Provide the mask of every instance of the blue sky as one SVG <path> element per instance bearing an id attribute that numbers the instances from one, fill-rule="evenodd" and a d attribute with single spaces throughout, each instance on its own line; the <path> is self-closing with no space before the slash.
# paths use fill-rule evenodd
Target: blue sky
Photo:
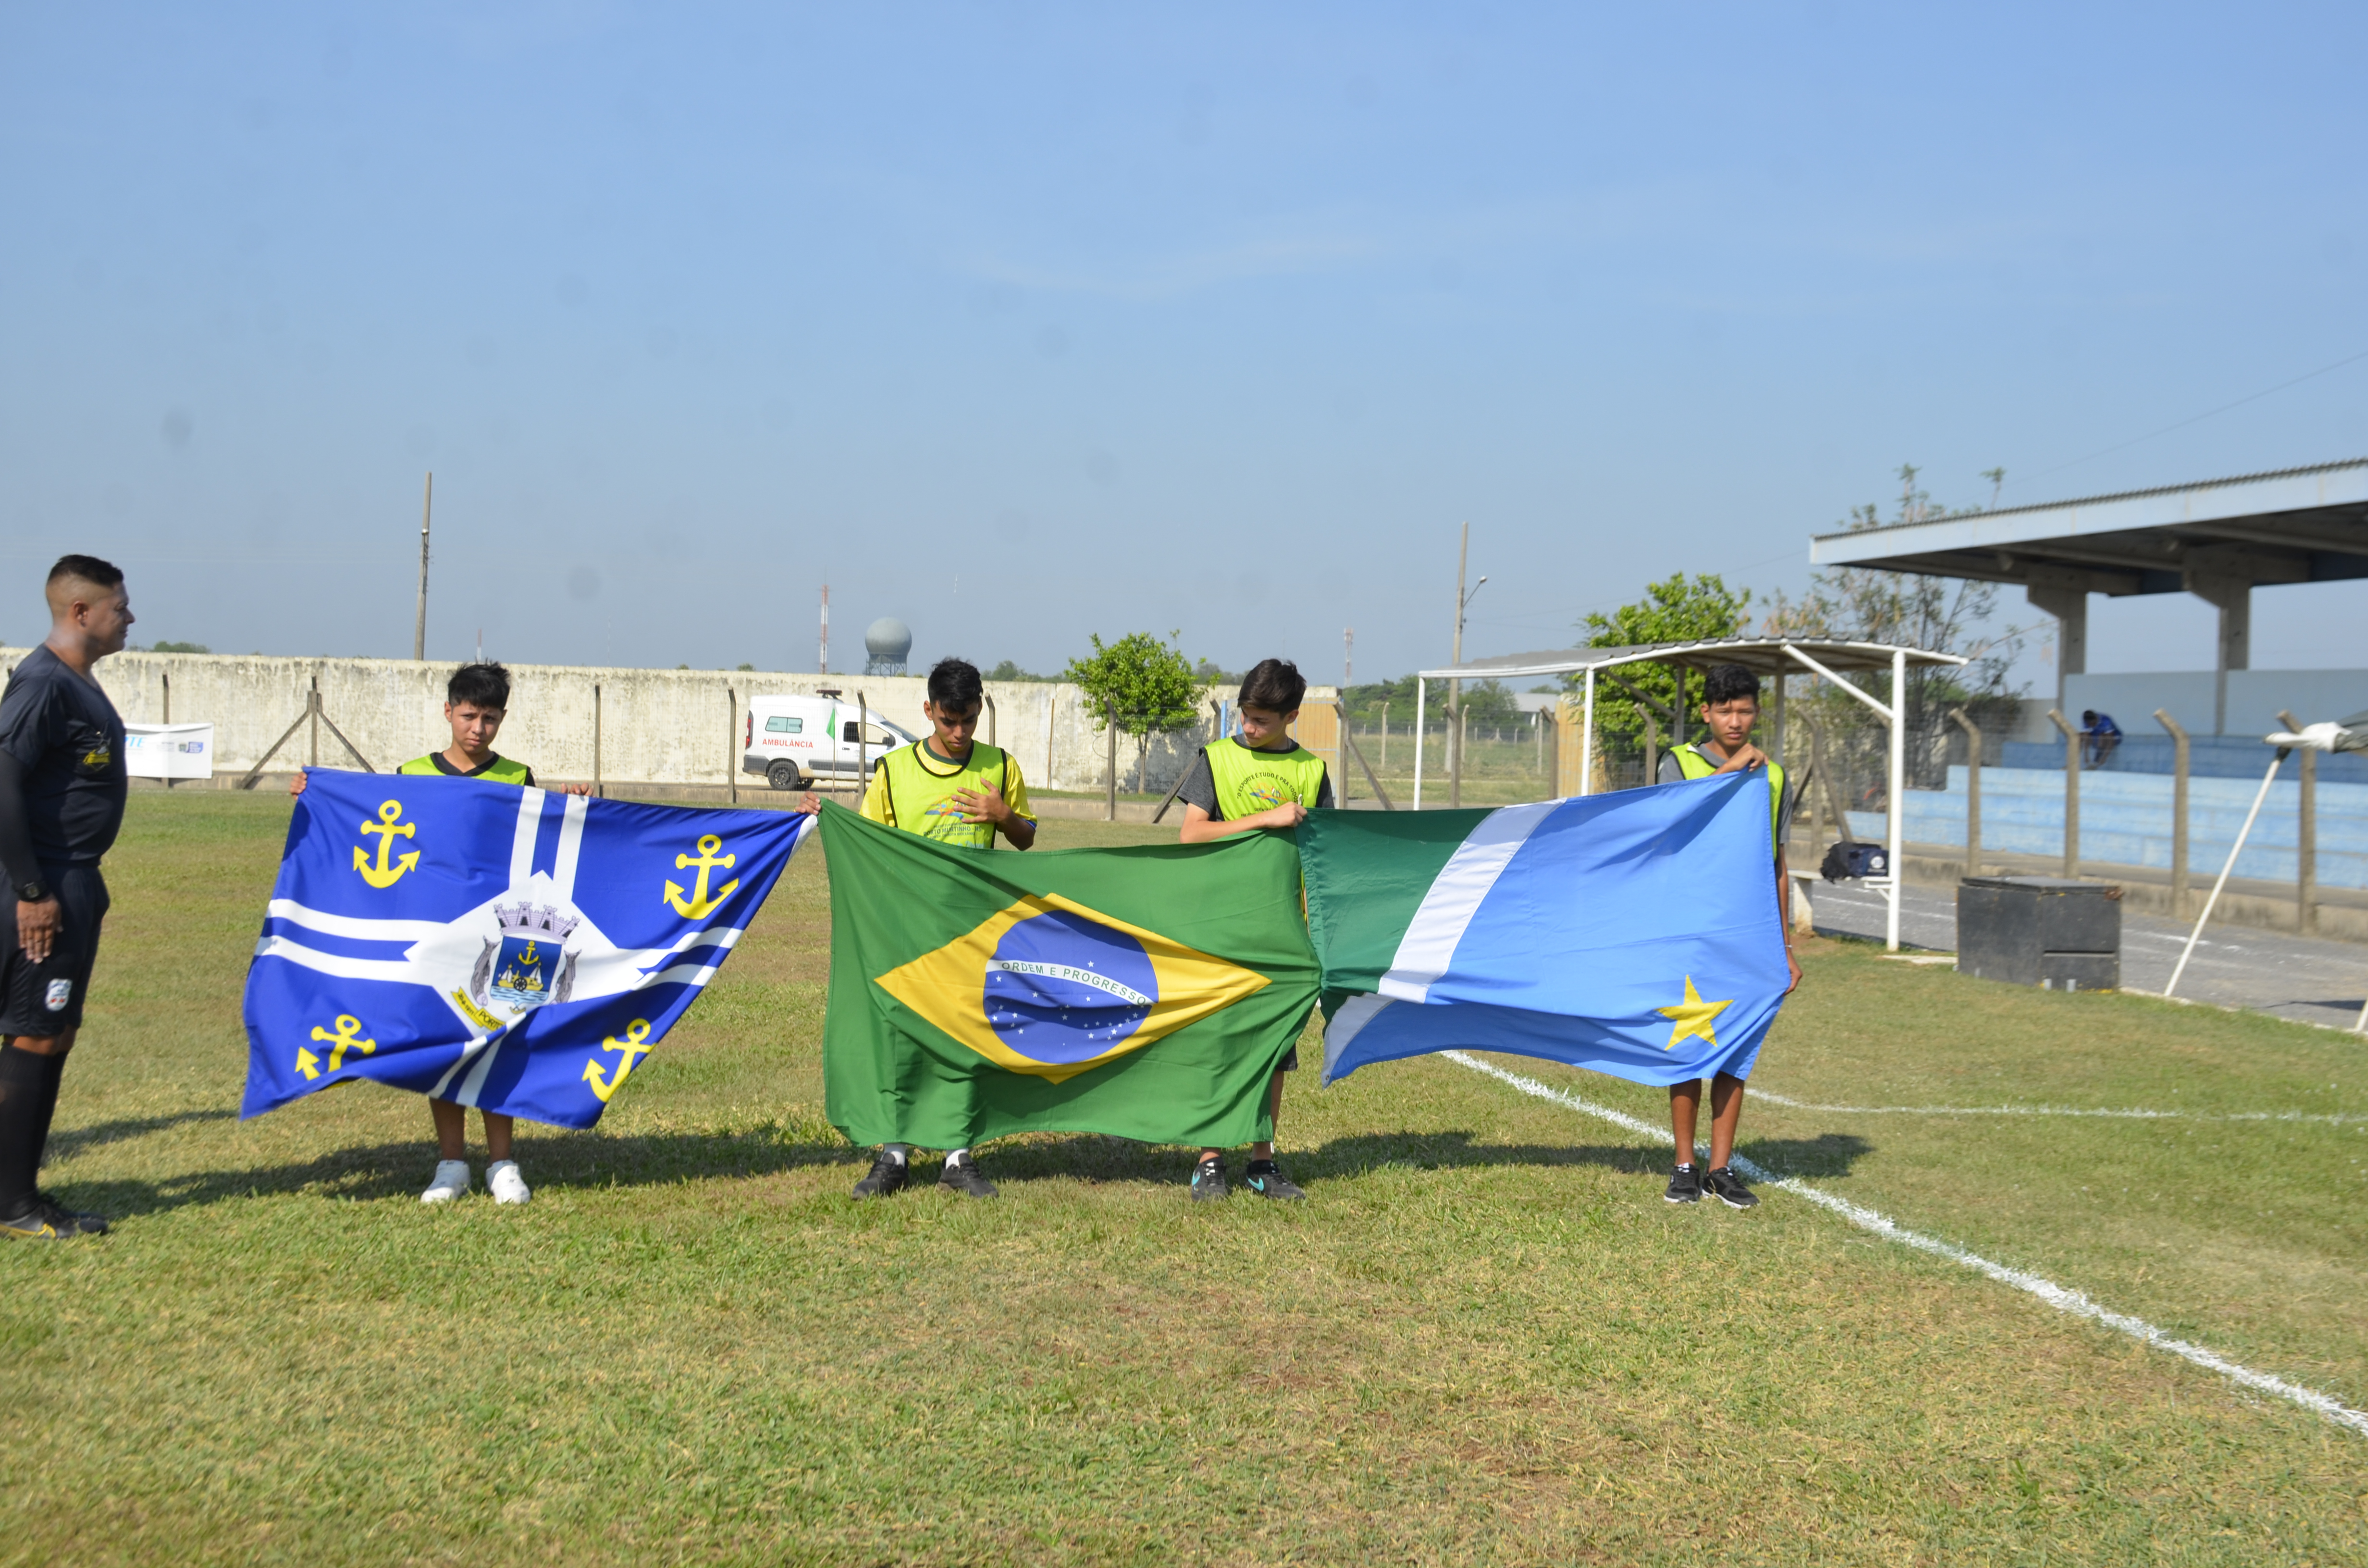
<path id="1" fill-rule="evenodd" d="M 132 572 L 141 632 L 244 652 L 408 654 L 421 474 L 436 471 L 438 545 L 428 652 L 542 661 L 812 668 L 817 588 L 832 584 L 835 665 L 860 665 L 860 627 L 893 612 L 916 628 L 916 652 L 1054 668 L 1098 632 L 1180 629 L 1187 652 L 1236 666 L 1278 650 L 1336 679 L 1346 626 L 1367 679 L 1446 657 L 1458 524 L 1473 525 L 1473 654 L 1567 644 L 1577 619 L 1681 567 L 1797 591 L 1808 537 L 1863 501 L 1890 506 L 1904 460 L 1942 503 L 1986 502 L 1998 463 L 2009 505 L 2368 453 L 2368 359 L 2102 457 L 2103 450 L 2368 348 L 2368 115 L 2353 78 L 2368 33 L 2361 7 L 901 6 L 424 6 L 12 7 L 0 16 L 0 638 L 39 635 L 38 571 L 63 549 L 106 553 Z M 2256 666 L 2359 665 L 2368 586 L 2266 590 L 2255 623 Z M 2210 611 L 2171 599 L 2094 603 L 2092 668 L 2208 666 Z"/>

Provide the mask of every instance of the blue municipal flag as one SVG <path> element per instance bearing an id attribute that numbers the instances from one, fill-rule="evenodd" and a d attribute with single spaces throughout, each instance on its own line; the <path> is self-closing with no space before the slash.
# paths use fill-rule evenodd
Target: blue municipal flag
<path id="1" fill-rule="evenodd" d="M 244 1009 L 251 1056 L 242 1116 L 253 1116 L 353 1078 L 366 1078 L 472 1106 L 562 1126 L 586 1128 L 723 964 L 811 826 L 812 818 L 779 812 L 706 810 L 595 800 L 469 778 L 313 771 L 297 804 L 246 987 Z"/>
<path id="2" fill-rule="evenodd" d="M 1537 1056 L 1659 1085 L 1721 1073 L 1747 1076 L 1789 983 L 1774 869 L 1766 771 L 1757 769 L 1664 786 L 1497 809 L 1411 813 L 1314 812 L 1299 830 L 1312 938 L 1322 967 L 1327 1015 L 1324 1078 L 1328 1084 L 1369 1063 L 1457 1047 Z"/>

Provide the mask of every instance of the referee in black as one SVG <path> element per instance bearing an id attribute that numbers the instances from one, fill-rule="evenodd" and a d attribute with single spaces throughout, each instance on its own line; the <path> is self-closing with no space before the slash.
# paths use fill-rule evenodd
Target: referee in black
<path id="1" fill-rule="evenodd" d="M 108 898 L 98 864 L 120 831 L 127 797 L 124 725 L 90 672 L 97 660 L 122 650 L 132 620 L 121 571 L 95 557 L 69 553 L 52 566 L 45 588 L 53 624 L 47 640 L 16 666 L 0 699 L 0 866 L 7 883 L 0 915 L 0 1236 L 52 1240 L 107 1232 L 103 1217 L 65 1210 L 35 1185 L 66 1059 L 75 1040 Z"/>

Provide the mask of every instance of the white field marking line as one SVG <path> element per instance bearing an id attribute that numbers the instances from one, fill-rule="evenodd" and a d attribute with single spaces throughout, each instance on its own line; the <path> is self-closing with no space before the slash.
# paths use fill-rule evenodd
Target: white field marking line
<path id="1" fill-rule="evenodd" d="M 1904 1228 L 1884 1215 L 1793 1178 L 1782 1177 L 1736 1153 L 1731 1163 L 1748 1179 L 1797 1195 L 1879 1236 L 1966 1267 L 2034 1297 L 2063 1312 L 2095 1323 L 2221 1375 L 2247 1389 L 2281 1397 L 2363 1436 L 2368 1436 L 2368 1412 L 2353 1409 L 2323 1393 L 2237 1364 L 2204 1347 L 2173 1337 L 2142 1319 L 2108 1310 L 2084 1293 L 1987 1259 L 1941 1240 Z M 1668 1131 L 1482 1062 L 1462 1051 L 1441 1051 L 1447 1059 L 1502 1082 L 1526 1094 L 1602 1119 L 1656 1142 L 1672 1141 Z"/>
<path id="2" fill-rule="evenodd" d="M 2237 1113 L 2196 1113 L 2180 1110 L 2141 1108 L 2101 1108 L 2004 1105 L 1987 1107 L 1907 1106 L 1858 1106 L 1800 1101 L 1765 1090 L 1751 1090 L 1750 1098 L 1794 1109 L 1845 1114 L 1897 1114 L 1940 1116 L 2010 1116 L 2184 1120 L 2208 1122 L 2283 1122 L 2341 1125 L 2368 1122 L 2368 1114 L 2270 1112 Z"/>

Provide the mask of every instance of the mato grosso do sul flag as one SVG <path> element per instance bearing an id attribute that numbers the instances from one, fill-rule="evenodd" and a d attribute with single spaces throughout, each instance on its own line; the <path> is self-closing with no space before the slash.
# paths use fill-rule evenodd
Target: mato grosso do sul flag
<path id="1" fill-rule="evenodd" d="M 780 874 L 812 819 L 783 812 L 667 807 L 596 800 L 466 778 L 313 771 L 294 813 L 244 999 L 251 1057 L 242 1114 L 250 1117 L 358 1077 L 558 1126 L 587 1128 L 721 966 Z"/>
<path id="2" fill-rule="evenodd" d="M 1324 1077 L 1328 1084 L 1368 1063 L 1459 1047 L 1531 1055 L 1657 1085 L 1723 1073 L 1747 1076 L 1790 981 L 1774 875 L 1767 774 L 1758 769 L 1665 786 L 1504 808 L 1415 813 L 1314 812 L 1299 829 L 1312 933 L 1322 963 L 1327 1011 Z"/>
<path id="3" fill-rule="evenodd" d="M 1233 1146 L 1269 1135 L 1267 1084 L 1316 1001 L 1316 970 L 1300 910 L 1298 858 L 1288 837 L 1250 834 L 1208 845 L 1017 852 L 950 847 L 826 804 L 821 812 L 834 919 L 825 1058 L 827 1119 L 859 1146 L 897 1142 L 950 1149 L 1019 1131 L 1088 1131 L 1153 1142 Z"/>

